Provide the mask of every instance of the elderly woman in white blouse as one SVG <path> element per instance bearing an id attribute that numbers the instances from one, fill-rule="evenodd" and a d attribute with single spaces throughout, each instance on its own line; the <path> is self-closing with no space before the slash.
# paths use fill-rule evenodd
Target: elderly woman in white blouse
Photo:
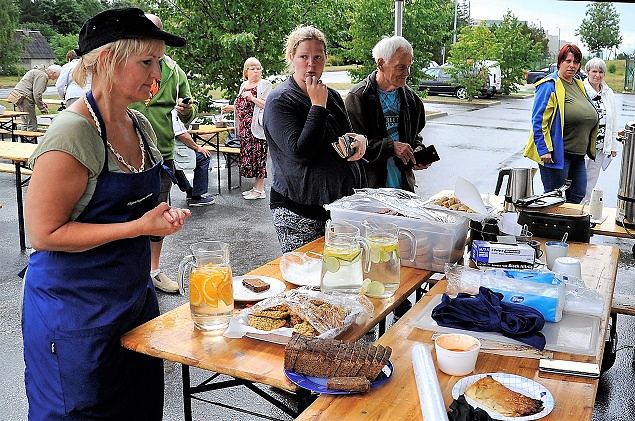
<path id="1" fill-rule="evenodd" d="M 606 71 L 606 64 L 601 58 L 593 58 L 586 63 L 585 67 L 588 77 L 584 82 L 585 89 L 589 99 L 596 109 L 600 118 L 596 144 L 596 157 L 594 161 L 587 158 L 586 164 L 587 176 L 587 183 L 586 194 L 582 203 L 588 203 L 592 192 L 596 185 L 600 171 L 606 160 L 617 156 L 616 123 L 617 114 L 615 104 L 615 96 L 613 91 L 607 84 L 604 79 Z"/>

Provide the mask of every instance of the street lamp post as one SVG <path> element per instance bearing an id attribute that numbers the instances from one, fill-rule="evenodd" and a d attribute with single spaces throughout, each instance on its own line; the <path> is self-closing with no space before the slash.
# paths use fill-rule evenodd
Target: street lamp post
<path id="1" fill-rule="evenodd" d="M 457 12 L 458 6 L 458 0 L 454 0 L 454 15 L 453 34 L 453 44 L 456 43 L 456 36 L 457 24 L 457 20 L 458 10 Z"/>
<path id="2" fill-rule="evenodd" d="M 395 0 L 395 35 L 398 36 L 402 36 L 403 16 L 403 0 Z"/>

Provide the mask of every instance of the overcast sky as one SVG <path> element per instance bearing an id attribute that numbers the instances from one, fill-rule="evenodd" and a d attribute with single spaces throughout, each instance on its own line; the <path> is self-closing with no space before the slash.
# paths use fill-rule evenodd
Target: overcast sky
<path id="1" fill-rule="evenodd" d="M 575 31 L 585 17 L 586 7 L 590 2 L 578 1 L 536 0 L 469 0 L 471 7 L 471 18 L 476 19 L 502 19 L 505 12 L 509 10 L 522 21 L 526 21 L 537 26 L 541 26 L 551 35 L 557 36 L 559 27 L 561 39 L 575 43 L 585 50 L 579 38 L 574 35 Z M 620 32 L 623 38 L 622 44 L 618 50 L 628 53 L 635 51 L 635 3 L 613 3 L 620 16 Z"/>

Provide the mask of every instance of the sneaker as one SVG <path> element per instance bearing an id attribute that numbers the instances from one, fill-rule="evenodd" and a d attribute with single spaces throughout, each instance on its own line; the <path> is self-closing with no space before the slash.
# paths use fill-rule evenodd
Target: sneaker
<path id="1" fill-rule="evenodd" d="M 243 191 L 242 194 L 243 198 L 245 196 L 251 195 L 253 193 L 254 189 L 253 188 L 247 191 Z"/>
<path id="2" fill-rule="evenodd" d="M 266 194 L 264 190 L 262 191 L 257 190 L 253 190 L 250 194 L 242 196 L 246 199 L 249 200 L 260 199 L 264 199 L 266 198 Z"/>
<path id="3" fill-rule="evenodd" d="M 178 283 L 174 281 L 162 272 L 160 272 L 152 278 L 155 288 L 156 288 L 167 293 L 175 293 L 179 291 Z"/>
<path id="4" fill-rule="evenodd" d="M 192 198 L 187 201 L 188 206 L 194 207 L 198 207 L 211 205 L 215 204 L 215 200 L 214 197 L 208 196 L 202 196 L 199 198 Z"/>

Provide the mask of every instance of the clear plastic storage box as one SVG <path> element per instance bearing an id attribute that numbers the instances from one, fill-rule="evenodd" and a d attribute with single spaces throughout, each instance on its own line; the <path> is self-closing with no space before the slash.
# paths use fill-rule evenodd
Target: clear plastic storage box
<path id="1" fill-rule="evenodd" d="M 414 262 L 407 260 L 411 255 L 410 242 L 405 236 L 400 242 L 401 265 L 439 272 L 443 272 L 445 263 L 455 263 L 463 256 L 470 220 L 450 214 L 450 218 L 454 223 L 444 223 L 393 215 L 382 214 L 360 210 L 339 208 L 334 204 L 325 206 L 330 212 L 332 222 L 338 222 L 345 221 L 361 229 L 362 222 L 367 219 L 385 223 L 392 223 L 401 228 L 410 230 L 417 240 L 416 258 Z"/>

